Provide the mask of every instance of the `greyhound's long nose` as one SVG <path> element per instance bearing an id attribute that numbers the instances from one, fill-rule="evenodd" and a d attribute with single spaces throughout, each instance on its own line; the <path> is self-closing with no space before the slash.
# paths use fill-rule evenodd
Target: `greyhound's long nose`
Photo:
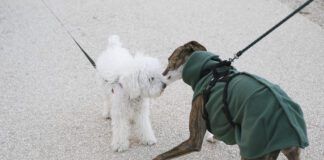
<path id="1" fill-rule="evenodd" d="M 166 68 L 162 74 L 164 76 L 166 76 L 169 70 L 167 69 Z"/>
<path id="2" fill-rule="evenodd" d="M 165 83 L 164 84 L 163 82 L 162 87 L 164 90 L 167 86 L 167 84 Z"/>

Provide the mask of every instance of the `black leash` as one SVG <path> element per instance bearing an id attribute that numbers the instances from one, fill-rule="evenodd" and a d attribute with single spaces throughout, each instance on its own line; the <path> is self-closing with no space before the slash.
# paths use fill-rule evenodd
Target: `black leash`
<path id="1" fill-rule="evenodd" d="M 213 76 L 206 88 L 205 88 L 203 92 L 204 100 L 205 104 L 206 104 L 209 98 L 211 91 L 211 90 L 216 83 L 221 81 L 225 82 L 225 86 L 223 92 L 223 100 L 222 98 L 223 105 L 222 109 L 225 115 L 225 116 L 229 123 L 233 128 L 236 126 L 240 127 L 240 125 L 234 122 L 233 121 L 232 116 L 229 110 L 227 99 L 229 82 L 236 76 L 244 74 L 250 76 L 250 75 L 243 72 L 239 72 L 234 74 L 230 76 L 230 72 L 220 75 L 217 72 L 217 68 L 227 66 L 231 66 L 231 63 L 235 61 L 234 60 L 239 58 L 243 53 L 262 39 L 277 28 L 278 27 L 285 22 L 290 18 L 301 10 L 313 1 L 314 0 L 309 0 L 295 10 L 282 20 L 263 34 L 258 38 L 246 47 L 235 54 L 234 53 L 234 57 L 229 59 L 230 60 L 225 60 L 221 61 L 213 66 L 212 65 L 213 71 L 212 69 Z M 207 120 L 208 115 L 207 111 L 203 111 L 205 112 L 203 117 L 205 118 L 208 123 L 207 124 L 207 128 L 210 128 L 208 118 Z M 224 79 L 226 80 L 221 80 Z"/>
<path id="2" fill-rule="evenodd" d="M 305 7 L 310 4 L 313 0 L 309 0 L 307 1 L 299 7 L 296 9 L 286 17 L 267 31 L 254 41 L 246 47 L 235 54 L 234 53 L 234 57 L 229 59 L 228 61 L 230 62 L 234 62 L 234 60 L 239 58 L 244 52 L 254 45 L 266 36 L 273 31 L 278 27 L 285 22 L 290 18 L 293 16 Z"/>
<path id="3" fill-rule="evenodd" d="M 63 23 L 54 12 L 45 2 L 46 1 L 42 0 L 43 3 L 46 7 L 56 19 L 61 25 L 68 34 L 76 44 L 79 48 L 84 54 L 94 68 L 96 68 L 96 64 L 95 63 L 92 59 L 87 53 L 76 40 L 66 27 L 65 27 Z"/>
<path id="4" fill-rule="evenodd" d="M 73 40 L 79 48 L 84 54 L 94 68 L 96 68 L 96 64 L 95 63 L 92 59 L 80 45 L 74 38 L 72 35 L 70 35 Z"/>
<path id="5" fill-rule="evenodd" d="M 233 58 L 229 58 L 229 60 L 225 60 L 222 62 L 224 66 L 225 65 L 231 65 L 232 62 L 234 62 L 234 60 L 239 58 L 243 53 L 254 45 L 265 37 L 289 19 L 305 7 L 310 4 L 313 0 L 309 0 L 307 1 L 295 10 L 286 17 L 263 34 L 250 44 L 246 47 L 235 54 Z M 96 68 L 96 64 L 95 63 L 87 53 L 76 40 L 72 35 L 66 28 L 63 23 L 56 15 L 50 7 L 42 0 L 43 3 L 46 7 L 57 20 L 69 35 L 73 40 L 79 48 L 81 50 L 92 65 L 95 69 Z"/>

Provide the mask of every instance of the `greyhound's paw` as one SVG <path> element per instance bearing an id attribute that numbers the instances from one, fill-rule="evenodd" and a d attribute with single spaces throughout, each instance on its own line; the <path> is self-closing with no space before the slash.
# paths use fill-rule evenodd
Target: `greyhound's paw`
<path id="1" fill-rule="evenodd" d="M 217 141 L 216 137 L 215 139 L 213 135 L 210 136 L 206 138 L 208 139 L 206 139 L 208 143 L 209 142 L 212 143 L 216 143 Z"/>

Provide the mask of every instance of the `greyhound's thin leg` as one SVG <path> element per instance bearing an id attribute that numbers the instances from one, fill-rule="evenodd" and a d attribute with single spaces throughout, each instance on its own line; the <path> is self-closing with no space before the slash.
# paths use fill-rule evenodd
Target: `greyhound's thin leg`
<path id="1" fill-rule="evenodd" d="M 282 150 L 282 152 L 288 159 L 289 160 L 300 160 L 300 148 L 296 147 L 290 147 L 292 148 L 287 148 Z"/>
<path id="2" fill-rule="evenodd" d="M 206 130 L 206 124 L 204 119 L 203 118 L 203 111 L 204 103 L 203 96 L 199 96 L 193 101 L 190 116 L 189 125 L 190 135 L 189 139 L 185 141 L 176 147 L 154 158 L 154 160 L 162 160 L 174 158 L 195 151 L 199 151 L 201 148 Z"/>
<path id="3" fill-rule="evenodd" d="M 280 152 L 279 150 L 277 151 L 275 151 L 268 154 L 264 156 L 257 158 L 251 159 L 247 159 L 242 157 L 241 160 L 277 160 L 278 156 Z"/>

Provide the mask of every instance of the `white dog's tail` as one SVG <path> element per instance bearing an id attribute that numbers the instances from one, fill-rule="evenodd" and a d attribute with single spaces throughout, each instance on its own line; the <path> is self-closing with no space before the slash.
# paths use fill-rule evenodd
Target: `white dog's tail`
<path id="1" fill-rule="evenodd" d="M 121 47 L 122 46 L 122 42 L 121 44 L 120 39 L 118 35 L 111 35 L 108 39 L 108 46 L 113 47 Z"/>

